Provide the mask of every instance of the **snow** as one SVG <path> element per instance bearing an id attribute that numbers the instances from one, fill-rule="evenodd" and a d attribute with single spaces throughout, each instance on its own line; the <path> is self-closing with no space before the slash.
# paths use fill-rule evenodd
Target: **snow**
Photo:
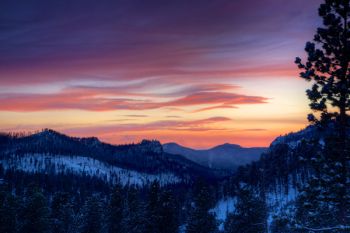
<path id="1" fill-rule="evenodd" d="M 277 186 L 277 191 L 275 192 L 268 192 L 267 195 L 267 202 L 268 206 L 269 206 L 276 210 L 276 208 L 283 208 L 283 207 L 291 202 L 295 201 L 296 198 L 298 194 L 299 193 L 297 189 L 296 189 L 290 184 L 288 184 L 288 190 L 287 194 L 284 190 L 286 188 L 281 186 L 279 190 Z"/>
<path id="2" fill-rule="evenodd" d="M 179 233 L 185 233 L 186 231 L 186 224 L 182 225 L 179 227 Z"/>
<path id="3" fill-rule="evenodd" d="M 270 226 L 272 222 L 274 216 L 279 215 L 285 211 L 289 208 L 294 206 L 294 203 L 299 193 L 297 189 L 293 187 L 292 182 L 291 183 L 292 178 L 290 177 L 289 179 L 287 192 L 285 185 L 277 185 L 269 190 L 266 195 L 266 200 L 268 208 L 268 225 Z M 227 197 L 218 201 L 214 208 L 209 210 L 216 214 L 216 217 L 219 222 L 219 230 L 222 231 L 224 226 L 224 222 L 226 219 L 229 213 L 233 213 L 235 211 L 236 197 L 232 196 L 231 197 Z M 298 183 L 303 183 L 299 177 L 300 182 Z"/>
<path id="4" fill-rule="evenodd" d="M 235 208 L 236 198 L 234 197 L 228 197 L 218 201 L 218 202 L 214 208 L 210 210 L 210 212 L 215 213 L 217 219 L 219 223 L 219 230 L 221 230 L 222 231 L 224 227 L 224 222 L 229 214 L 234 212 Z"/>
<path id="5" fill-rule="evenodd" d="M 292 149 L 297 147 L 303 139 L 306 139 L 315 134 L 315 128 L 312 126 L 310 126 L 306 128 L 297 132 L 293 132 L 283 136 L 277 137 L 271 144 L 271 146 L 274 146 L 278 144 L 286 144 Z"/>
<path id="6" fill-rule="evenodd" d="M 149 174 L 130 170 L 111 165 L 92 158 L 80 156 L 67 156 L 59 155 L 37 154 L 27 154 L 23 156 L 11 155 L 5 159 L 1 160 L 0 163 L 3 165 L 4 169 L 12 169 L 19 170 L 30 173 L 38 172 L 41 173 L 46 173 L 53 172 L 54 174 L 65 173 L 71 173 L 81 175 L 95 176 L 107 182 L 115 183 L 118 181 L 124 185 L 137 185 L 141 186 L 149 184 L 153 181 L 158 180 L 161 185 L 179 183 L 182 179 L 171 173 Z"/>

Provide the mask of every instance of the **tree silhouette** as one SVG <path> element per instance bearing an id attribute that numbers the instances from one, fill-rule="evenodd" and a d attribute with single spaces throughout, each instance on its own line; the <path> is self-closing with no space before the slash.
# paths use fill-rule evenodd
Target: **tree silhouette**
<path id="1" fill-rule="evenodd" d="M 186 233 L 213 233 L 217 232 L 217 223 L 215 213 L 209 212 L 211 205 L 212 198 L 208 187 L 203 183 L 199 182 L 195 188 L 197 193 L 194 199 L 194 207 L 189 217 L 188 222 L 186 228 Z"/>
<path id="2" fill-rule="evenodd" d="M 113 191 L 109 205 L 108 214 L 108 226 L 109 232 L 117 233 L 121 233 L 122 231 L 123 212 L 124 204 L 123 197 L 124 199 L 123 189 L 121 185 L 116 185 Z"/>
<path id="3" fill-rule="evenodd" d="M 238 232 L 251 233 L 263 233 L 267 232 L 266 226 L 267 218 L 267 213 L 266 204 L 264 200 L 253 192 L 252 187 L 244 186 L 239 188 L 237 195 L 237 202 L 235 206 L 235 212 L 228 216 L 225 222 L 225 233 L 234 233 Z"/>
<path id="4" fill-rule="evenodd" d="M 305 49 L 307 53 L 307 61 L 303 64 L 301 58 L 297 57 L 295 62 L 302 71 L 299 75 L 306 80 L 314 82 L 311 89 L 307 90 L 307 95 L 311 102 L 310 105 L 311 109 L 322 114 L 317 118 L 314 114 L 310 114 L 308 118 L 311 122 L 335 120 L 344 128 L 340 128 L 344 137 L 345 133 L 344 129 L 349 125 L 347 121 L 348 117 L 347 113 L 350 109 L 350 76 L 349 72 L 350 52 L 350 33 L 349 29 L 350 23 L 350 11 L 349 0 L 327 0 L 319 7 L 319 14 L 323 19 L 323 27 L 318 28 L 315 36 L 313 42 L 307 42 Z"/>
<path id="5" fill-rule="evenodd" d="M 349 124 L 350 98 L 350 71 L 349 67 L 350 57 L 350 0 L 327 0 L 319 6 L 319 14 L 323 19 L 323 26 L 317 29 L 313 42 L 306 42 L 307 61 L 303 63 L 301 58 L 297 57 L 295 62 L 302 71 L 299 76 L 313 83 L 311 88 L 307 90 L 307 95 L 310 101 L 310 108 L 316 114 L 309 114 L 308 119 L 311 123 L 316 125 L 325 132 L 324 143 L 320 152 L 311 156 L 314 173 L 298 199 L 297 219 L 299 219 L 299 227 L 307 232 L 312 230 L 332 229 L 339 233 L 344 228 L 349 229 L 350 188 L 349 177 Z M 327 216 L 334 216 L 334 220 Z"/>
<path id="6" fill-rule="evenodd" d="M 28 198 L 27 202 L 24 208 L 23 219 L 23 223 L 21 232 L 26 233 L 44 233 L 49 232 L 49 221 L 50 223 L 49 214 L 49 208 L 47 204 L 47 201 L 45 197 L 39 190 L 35 190 Z"/>

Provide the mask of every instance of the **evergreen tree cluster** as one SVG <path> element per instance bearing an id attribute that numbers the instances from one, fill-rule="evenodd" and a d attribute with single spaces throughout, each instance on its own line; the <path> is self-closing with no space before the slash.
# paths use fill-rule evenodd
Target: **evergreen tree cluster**
<path id="1" fill-rule="evenodd" d="M 165 233 L 178 232 L 180 215 L 177 201 L 171 190 L 161 190 L 158 182 L 154 182 L 151 186 L 149 190 L 141 190 L 132 186 L 128 187 L 116 186 L 113 190 L 111 194 L 107 196 L 97 193 L 87 196 L 84 202 L 80 203 L 75 197 L 66 192 L 56 192 L 52 195 L 39 188 L 31 188 L 20 194 L 14 194 L 8 186 L 2 184 L 0 194 L 0 232 L 5 233 L 104 233 L 112 232 L 115 233 L 141 233 L 152 232 Z M 146 198 L 143 198 L 143 192 L 146 192 Z"/>
<path id="2" fill-rule="evenodd" d="M 234 212 L 228 215 L 224 225 L 225 233 L 236 233 L 240 232 L 251 233 L 267 233 L 267 211 L 266 202 L 264 198 L 259 195 L 255 194 L 254 190 L 252 190 L 252 187 L 245 184 L 240 186 L 236 195 L 237 199 Z"/>
<path id="3" fill-rule="evenodd" d="M 212 194 L 207 186 L 203 185 L 200 181 L 194 189 L 195 195 L 191 206 L 190 215 L 188 219 L 186 229 L 186 233 L 214 233 L 218 231 L 216 218 L 215 214 L 210 212 L 210 208 L 212 207 L 213 198 Z"/>

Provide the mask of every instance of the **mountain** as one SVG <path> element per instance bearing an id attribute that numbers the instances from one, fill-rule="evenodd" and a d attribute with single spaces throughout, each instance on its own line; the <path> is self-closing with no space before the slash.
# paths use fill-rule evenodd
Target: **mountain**
<path id="1" fill-rule="evenodd" d="M 176 154 L 181 155 L 188 159 L 208 168 L 220 169 L 231 170 L 235 170 L 239 166 L 247 164 L 251 162 L 259 159 L 261 154 L 266 151 L 267 148 L 259 147 L 245 148 L 238 145 L 228 143 L 214 147 L 210 149 L 204 150 L 197 150 L 189 148 L 179 145 L 175 143 L 168 143 L 163 145 L 164 151 L 170 154 Z"/>
<path id="2" fill-rule="evenodd" d="M 0 160 L 2 169 L 20 171 L 28 173 L 57 174 L 69 174 L 74 175 L 96 177 L 108 183 L 114 183 L 118 182 L 124 185 L 128 184 L 143 185 L 147 184 L 155 180 L 159 180 L 161 184 L 189 183 L 198 178 L 213 180 L 219 179 L 225 176 L 223 172 L 205 168 L 200 165 L 181 156 L 169 154 L 163 151 L 162 145 L 157 141 L 144 140 L 138 144 L 120 145 L 113 145 L 105 143 L 94 137 L 86 138 L 71 137 L 49 129 L 30 135 L 10 135 L 4 134 L 0 136 Z"/>
<path id="3" fill-rule="evenodd" d="M 159 181 L 159 192 L 166 192 L 171 191 L 176 199 L 182 226 L 186 223 L 187 219 L 197 195 L 202 194 L 197 190 L 207 185 L 206 189 L 211 212 L 215 213 L 221 230 L 228 213 L 235 212 L 239 187 L 246 185 L 263 197 L 266 202 L 269 228 L 273 225 L 276 216 L 292 216 L 296 208 L 295 201 L 299 194 L 300 190 L 313 175 L 313 170 L 310 162 L 311 156 L 317 153 L 323 148 L 326 132 L 319 132 L 315 126 L 310 126 L 303 130 L 276 138 L 271 144 L 269 148 L 244 148 L 238 145 L 228 144 L 220 145 L 207 150 L 196 150 L 178 145 L 173 143 L 162 145 L 157 141 L 144 140 L 139 143 L 126 145 L 113 145 L 105 143 L 94 137 L 86 138 L 71 137 L 49 129 L 29 135 L 0 134 L 0 189 L 4 184 L 9 186 L 9 193 L 25 194 L 35 184 L 44 190 L 50 201 L 57 192 L 68 192 L 72 201 L 78 206 L 84 206 L 86 196 L 102 195 L 101 200 L 108 198 L 116 184 L 122 184 L 121 194 L 125 198 L 137 188 L 142 206 L 147 206 L 150 190 L 154 181 Z M 224 172 L 209 167 L 216 167 L 228 169 L 238 168 L 234 171 Z M 258 151 L 254 158 L 250 152 L 254 149 Z M 234 164 L 224 167 L 225 162 Z M 158 189 L 156 184 L 151 193 Z M 202 180 L 210 182 L 205 185 Z M 27 198 L 20 196 L 23 200 Z"/>

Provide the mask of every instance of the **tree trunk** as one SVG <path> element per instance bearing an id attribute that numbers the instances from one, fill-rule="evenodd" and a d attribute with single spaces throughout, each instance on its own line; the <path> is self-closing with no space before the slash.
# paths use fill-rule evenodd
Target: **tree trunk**
<path id="1" fill-rule="evenodd" d="M 348 129 L 348 116 L 346 111 L 347 103 L 347 94 L 349 90 L 347 83 L 349 65 L 348 44 L 348 19 L 349 5 L 348 3 L 344 5 L 344 10 L 345 12 L 343 20 L 344 20 L 343 43 L 343 55 L 341 64 L 342 74 L 341 81 L 341 85 L 339 105 L 339 125 L 338 123 L 339 131 L 339 145 L 337 153 L 337 160 L 342 164 L 341 175 L 341 182 L 344 186 L 340 193 L 346 197 L 347 182 L 347 178 L 349 174 L 348 167 L 348 162 L 349 153 L 347 149 Z M 339 199 L 339 220 L 343 225 L 347 225 L 347 197 Z"/>

